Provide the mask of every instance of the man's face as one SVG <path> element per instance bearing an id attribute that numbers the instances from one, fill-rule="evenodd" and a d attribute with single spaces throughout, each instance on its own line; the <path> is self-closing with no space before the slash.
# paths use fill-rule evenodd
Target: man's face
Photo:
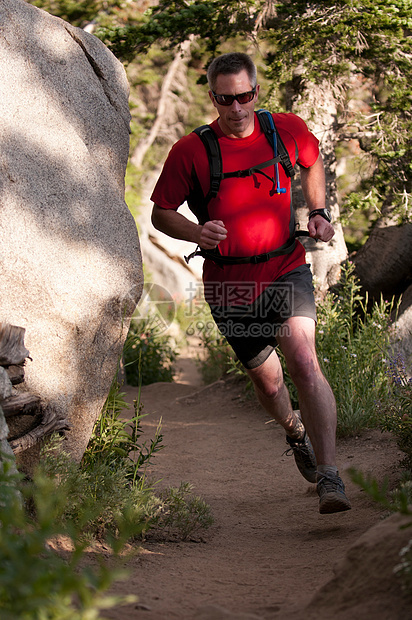
<path id="1" fill-rule="evenodd" d="M 259 85 L 257 85 L 255 94 L 252 100 L 247 103 L 241 104 L 235 99 L 230 106 L 219 105 L 213 96 L 212 91 L 209 91 L 209 95 L 213 103 L 219 114 L 219 125 L 223 132 L 230 137 L 241 138 L 249 136 L 254 131 L 254 110 L 259 90 Z M 237 95 L 253 90 L 246 70 L 242 70 L 239 74 L 218 75 L 215 87 L 215 94 L 220 95 Z"/>

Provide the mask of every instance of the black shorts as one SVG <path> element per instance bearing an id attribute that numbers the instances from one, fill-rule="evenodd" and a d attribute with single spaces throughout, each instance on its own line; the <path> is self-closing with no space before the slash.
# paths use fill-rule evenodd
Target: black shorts
<path id="1" fill-rule="evenodd" d="M 281 277 L 267 287 L 264 291 L 252 304 L 241 306 L 210 306 L 212 315 L 221 333 L 227 340 L 245 368 L 252 369 L 261 365 L 269 356 L 277 345 L 276 337 L 283 329 L 286 333 L 288 326 L 283 324 L 289 318 L 293 316 L 309 317 L 316 321 L 316 312 L 311 271 L 309 265 L 303 265 Z"/>

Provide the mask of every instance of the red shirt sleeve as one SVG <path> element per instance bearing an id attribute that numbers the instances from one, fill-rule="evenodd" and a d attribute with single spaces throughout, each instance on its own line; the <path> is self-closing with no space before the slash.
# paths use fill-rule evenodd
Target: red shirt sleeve
<path id="1" fill-rule="evenodd" d="M 154 203 L 163 208 L 176 210 L 180 205 L 184 203 L 190 192 L 193 188 L 193 180 L 196 176 L 205 189 L 209 183 L 209 167 L 206 152 L 199 137 L 195 133 L 191 133 L 179 140 L 172 148 L 165 162 L 163 169 L 154 189 L 151 198 Z"/>
<path id="2" fill-rule="evenodd" d="M 317 161 L 319 154 L 319 140 L 309 130 L 305 122 L 297 115 L 290 113 L 279 113 L 274 115 L 274 121 L 276 126 L 283 141 L 287 143 L 288 148 L 290 149 L 290 141 L 293 140 L 297 151 L 297 163 L 301 166 L 308 168 L 312 166 Z M 293 163 L 292 154 L 290 152 Z"/>

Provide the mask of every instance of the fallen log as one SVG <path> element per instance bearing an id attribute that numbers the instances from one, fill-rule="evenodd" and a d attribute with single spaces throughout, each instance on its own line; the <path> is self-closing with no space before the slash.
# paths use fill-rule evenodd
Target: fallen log
<path id="1" fill-rule="evenodd" d="M 44 438 L 55 432 L 59 432 L 70 428 L 67 419 L 64 417 L 59 417 L 57 413 L 53 410 L 49 410 L 47 414 L 44 415 L 39 425 L 21 437 L 9 441 L 9 444 L 14 454 L 18 454 L 32 447 Z"/>
<path id="2" fill-rule="evenodd" d="M 20 392 L 21 393 L 16 393 L 9 397 L 3 400 L 0 400 L 0 404 L 3 410 L 4 415 L 7 418 L 18 415 L 35 415 L 38 411 L 40 403 L 40 398 L 32 394 Z"/>
<path id="3" fill-rule="evenodd" d="M 23 363 L 18 365 L 11 365 L 5 368 L 5 369 L 12 384 L 12 385 L 16 385 L 24 382 L 24 367 Z"/>
<path id="4" fill-rule="evenodd" d="M 22 364 L 29 355 L 29 352 L 24 345 L 25 328 L 3 323 L 0 323 L 0 365 L 3 366 L 17 365 Z"/>
<path id="5" fill-rule="evenodd" d="M 0 323 L 0 421 L 3 425 L 0 429 L 4 452 L 16 455 L 29 449 L 54 432 L 69 430 L 68 420 L 52 408 L 44 409 L 44 404 L 39 396 L 16 389 L 13 386 L 24 382 L 24 363 L 29 354 L 28 350 L 24 345 L 25 328 Z M 32 416 L 33 420 L 28 422 L 24 416 Z"/>

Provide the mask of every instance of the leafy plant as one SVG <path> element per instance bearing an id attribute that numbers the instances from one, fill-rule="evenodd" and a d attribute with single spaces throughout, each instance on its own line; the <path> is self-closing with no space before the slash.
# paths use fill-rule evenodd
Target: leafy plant
<path id="1" fill-rule="evenodd" d="M 205 529 L 209 527 L 213 524 L 214 520 L 209 507 L 200 497 L 192 494 L 193 490 L 193 486 L 186 482 L 182 482 L 178 488 L 170 487 L 162 492 L 160 496 L 162 503 L 162 507 L 155 519 L 156 529 L 156 535 L 158 536 L 159 532 L 168 537 L 177 538 L 186 540 L 201 529 Z"/>
<path id="2" fill-rule="evenodd" d="M 408 375 L 403 357 L 400 353 L 393 353 L 388 356 L 387 368 L 387 372 L 389 383 L 389 389 L 385 399 L 378 403 L 378 412 L 380 427 L 384 430 L 390 431 L 396 437 L 399 448 L 406 454 L 402 464 L 407 469 L 412 470 L 412 380 Z"/>
<path id="3" fill-rule="evenodd" d="M 174 369 L 173 365 L 177 358 L 177 354 L 171 345 L 171 337 L 159 335 L 156 324 L 149 316 L 148 318 L 137 321 L 132 321 L 126 341 L 124 349 L 124 359 L 126 376 L 128 384 L 133 386 L 146 385 L 156 382 L 162 381 L 169 382 L 173 381 Z"/>
<path id="4" fill-rule="evenodd" d="M 134 415 L 129 419 L 121 417 L 130 406 L 124 399 L 124 393 L 120 392 L 120 385 L 116 377 L 113 381 L 100 417 L 96 422 L 88 445 L 83 458 L 83 467 L 86 468 L 97 462 L 106 462 L 113 470 L 120 466 L 126 469 L 126 478 L 134 484 L 144 475 L 140 470 L 150 463 L 152 457 L 163 448 L 163 436 L 161 432 L 161 420 L 159 423 L 154 436 L 149 442 L 139 442 L 143 433 L 142 420 L 147 415 L 142 413 L 143 405 L 140 401 L 140 393 L 134 404 Z"/>
<path id="5" fill-rule="evenodd" d="M 91 620 L 99 618 L 99 610 L 132 601 L 135 597 L 110 597 L 104 594 L 111 584 L 121 576 L 120 572 L 101 563 L 96 568 L 84 567 L 84 543 L 81 539 L 82 518 L 77 523 L 62 521 L 61 516 L 70 499 L 63 486 L 58 486 L 41 471 L 37 471 L 32 482 L 22 482 L 22 476 L 2 470 L 0 474 L 0 561 L 2 569 L 0 573 L 0 598 L 1 616 L 3 620 Z M 50 545 L 50 541 L 59 536 L 68 537 L 74 548 L 67 559 L 60 558 Z M 122 545 L 124 537 L 120 536 L 117 548 L 112 550 L 116 556 Z M 34 507 L 34 517 L 26 509 L 27 503 Z M 131 523 L 129 523 L 127 536 L 131 535 Z"/>
<path id="6" fill-rule="evenodd" d="M 317 351 L 320 365 L 336 397 L 338 416 L 338 434 L 342 436 L 353 435 L 365 428 L 377 425 L 376 407 L 379 400 L 384 399 L 388 391 L 388 380 L 385 363 L 385 358 L 390 342 L 390 319 L 393 303 L 382 300 L 368 310 L 367 301 L 360 296 L 360 287 L 353 273 L 354 267 L 349 263 L 343 270 L 341 282 L 335 293 L 329 293 L 318 307 Z"/>

